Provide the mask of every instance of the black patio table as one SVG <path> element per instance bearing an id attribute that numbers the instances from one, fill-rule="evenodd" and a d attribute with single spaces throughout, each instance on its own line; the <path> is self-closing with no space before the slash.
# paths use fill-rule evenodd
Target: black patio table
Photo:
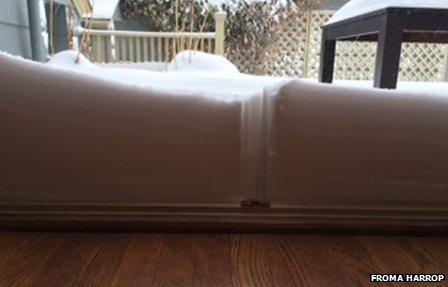
<path id="1" fill-rule="evenodd" d="M 336 41 L 378 41 L 376 64 L 374 78 L 374 87 L 393 89 L 397 86 L 401 48 L 403 42 L 430 43 L 448 43 L 448 9 L 420 8 L 399 8 L 391 7 L 371 12 L 344 20 L 328 24 L 323 27 L 321 54 L 319 80 L 320 82 L 331 83 L 333 79 L 336 45 Z"/>

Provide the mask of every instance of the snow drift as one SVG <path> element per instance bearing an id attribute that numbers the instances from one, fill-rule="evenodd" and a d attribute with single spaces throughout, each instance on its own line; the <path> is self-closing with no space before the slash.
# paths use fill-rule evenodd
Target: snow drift
<path id="1" fill-rule="evenodd" d="M 358 89 L 317 84 L 301 81 L 296 81 L 282 87 L 275 97 L 271 98 L 268 131 L 266 185 L 267 200 L 273 203 L 292 206 L 313 207 L 362 208 L 416 208 L 420 207 L 435 208 L 445 208 L 448 204 L 448 98 L 444 96 L 432 96 L 428 94 L 421 94 L 372 89 Z"/>
<path id="2" fill-rule="evenodd" d="M 242 135 L 247 128 L 241 117 L 251 104 L 249 100 L 227 102 L 205 97 L 194 93 L 180 95 L 163 91 L 137 87 L 117 81 L 105 80 L 91 75 L 89 69 L 101 70 L 87 65 L 88 74 L 81 64 L 76 72 L 15 58 L 0 54 L 0 171 L 0 202 L 5 203 L 38 203 L 43 204 L 66 203 L 70 204 L 91 202 L 100 204 L 199 203 L 209 202 L 227 203 L 239 197 L 241 176 L 243 168 L 242 146 L 246 145 Z M 125 70 L 121 69 L 122 76 L 126 77 Z"/>
<path id="3" fill-rule="evenodd" d="M 96 67 L 83 60 L 75 69 L 65 59 L 70 53 L 45 65 L 0 54 L 0 201 L 5 204 L 41 204 L 190 205 L 238 206 L 241 199 L 257 199 L 271 202 L 273 207 L 286 206 L 298 208 L 349 208 L 444 209 L 448 203 L 448 98 L 431 94 L 341 87 L 297 81 L 285 84 L 283 79 L 247 76 L 239 73 L 169 72 L 154 72 Z"/>
<path id="4" fill-rule="evenodd" d="M 172 60 L 168 66 L 167 71 L 178 71 L 182 72 L 187 71 L 197 71 L 209 73 L 212 72 L 223 74 L 232 74 L 230 75 L 238 74 L 239 72 L 236 66 L 222 56 L 206 53 L 198 51 L 193 51 L 187 50 L 181 52 Z"/>
<path id="5" fill-rule="evenodd" d="M 72 50 L 66 50 L 53 55 L 47 65 L 51 66 L 65 69 L 70 70 L 74 70 L 84 68 L 97 68 L 97 66 L 89 61 L 84 55 L 80 54 L 76 51 Z"/>
<path id="6" fill-rule="evenodd" d="M 224 102 L 245 101 L 254 96 L 260 96 L 265 88 L 281 84 L 290 79 L 246 75 L 239 73 L 235 66 L 223 57 L 199 52 L 192 53 L 192 61 L 189 60 L 189 53 L 182 52 L 170 64 L 167 72 L 132 69 L 123 68 L 127 64 L 122 64 L 120 68 L 110 67 L 112 68 L 99 67 L 89 62 L 86 58 L 82 57 L 79 64 L 74 63 L 78 53 L 74 51 L 66 51 L 55 55 L 53 59 L 47 65 L 54 69 L 63 69 L 70 73 L 81 73 L 92 78 L 115 85 L 119 84 L 130 89 L 141 89 L 162 92 L 179 96 L 193 96 Z M 130 67 L 136 67 L 132 63 Z"/>

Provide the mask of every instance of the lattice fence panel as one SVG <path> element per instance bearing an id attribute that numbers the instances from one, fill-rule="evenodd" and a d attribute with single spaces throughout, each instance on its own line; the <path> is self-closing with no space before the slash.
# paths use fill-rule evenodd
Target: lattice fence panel
<path id="1" fill-rule="evenodd" d="M 304 76 L 306 58 L 307 54 L 308 44 L 307 40 L 308 36 L 310 16 L 306 13 L 296 11 L 289 14 L 288 16 L 281 20 L 281 29 L 279 33 L 279 39 L 273 46 L 270 52 L 270 57 L 268 61 L 268 74 L 276 76 Z"/>
<path id="2" fill-rule="evenodd" d="M 307 54 L 307 36 L 309 21 L 308 13 L 292 11 L 280 22 L 281 29 L 278 33 L 278 40 L 271 44 L 267 50 L 264 59 L 260 59 L 256 63 L 249 57 L 245 51 L 238 51 L 238 53 L 227 51 L 226 57 L 236 65 L 241 72 L 250 73 L 255 70 L 259 72 L 262 71 L 266 74 L 277 76 L 303 76 L 305 57 Z"/>
<path id="3" fill-rule="evenodd" d="M 377 44 L 371 43 L 345 42 L 338 42 L 336 52 L 335 68 L 334 75 L 335 79 L 367 80 L 373 78 L 373 69 L 375 62 L 376 48 Z M 307 74 L 308 78 L 318 78 L 320 63 L 320 52 L 321 44 L 322 26 L 330 19 L 334 12 L 332 11 L 314 11 L 312 14 L 312 24 L 311 26 L 312 32 L 310 36 L 310 53 L 308 62 L 309 68 Z"/>
<path id="4" fill-rule="evenodd" d="M 253 66 L 257 65 L 258 71 L 262 70 L 267 74 L 278 76 L 294 76 L 310 78 L 317 78 L 319 69 L 322 26 L 327 22 L 334 12 L 330 11 L 315 11 L 311 12 L 291 11 L 281 22 L 281 28 L 278 39 L 266 53 L 265 58 L 256 63 L 248 59 L 244 52 L 231 54 L 226 56 L 243 72 L 250 73 L 254 70 Z M 399 79 L 407 81 L 443 81 L 448 57 L 448 45 L 405 43 L 402 52 Z M 336 51 L 335 72 L 335 79 L 360 80 L 373 80 L 377 44 L 364 42 L 338 42 Z"/>
<path id="5" fill-rule="evenodd" d="M 247 60 L 252 58 L 246 56 L 248 52 L 248 51 L 243 50 L 239 50 L 237 47 L 235 50 L 230 51 L 230 49 L 226 49 L 226 55 L 227 59 L 231 61 L 234 65 L 236 65 L 240 72 L 244 73 L 253 74 L 255 70 L 255 65 L 257 65 L 257 63 L 255 63 L 251 60 Z"/>
<path id="6" fill-rule="evenodd" d="M 334 79 L 361 80 L 373 80 L 376 55 L 377 43 L 359 42 L 339 42 L 338 41 L 336 51 Z"/>
<path id="7" fill-rule="evenodd" d="M 405 81 L 443 81 L 447 62 L 448 50 L 448 45 L 424 43 L 405 43 L 403 46 L 401 58 L 399 79 Z"/>
<path id="8" fill-rule="evenodd" d="M 322 26 L 330 19 L 334 12 L 328 11 L 315 11 L 311 13 L 311 22 L 309 26 L 310 30 L 308 46 L 308 67 L 306 73 L 306 77 L 311 78 L 318 78 L 319 69 L 320 63 L 321 45 L 322 31 Z"/>

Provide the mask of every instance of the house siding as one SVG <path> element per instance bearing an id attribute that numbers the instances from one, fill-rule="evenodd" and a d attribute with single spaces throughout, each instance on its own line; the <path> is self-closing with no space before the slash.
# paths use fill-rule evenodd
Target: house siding
<path id="1" fill-rule="evenodd" d="M 50 22 L 47 22 L 47 28 L 46 26 L 47 31 L 53 30 L 54 40 L 53 38 L 54 45 L 54 49 L 55 53 L 69 49 L 68 48 L 68 37 L 67 16 L 66 5 L 58 3 L 53 3 L 53 26 L 51 30 L 50 26 Z M 47 3 L 45 5 L 45 10 L 46 18 L 49 19 L 51 15 L 51 4 Z"/>
<path id="2" fill-rule="evenodd" d="M 0 50 L 16 55 L 22 56 L 27 58 L 31 58 L 31 49 L 29 28 L 27 6 L 26 0 L 2 0 L 0 6 L 0 40 Z"/>
<path id="3" fill-rule="evenodd" d="M 341 8 L 344 4 L 348 2 L 348 0 L 325 0 L 325 9 L 330 10 L 337 10 Z"/>

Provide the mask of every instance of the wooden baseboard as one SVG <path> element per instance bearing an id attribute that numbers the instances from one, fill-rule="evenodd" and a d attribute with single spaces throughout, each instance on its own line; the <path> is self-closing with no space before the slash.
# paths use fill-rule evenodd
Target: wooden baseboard
<path id="1" fill-rule="evenodd" d="M 0 229 L 4 230 L 57 231 L 66 230 L 81 231 L 156 231 L 223 232 L 336 232 L 386 233 L 394 234 L 409 233 L 439 233 L 448 234 L 448 210 L 427 210 L 361 209 L 281 208 L 256 208 L 185 206 L 112 206 L 38 206 L 34 205 L 22 206 L 12 206 L 2 205 L 0 209 Z"/>

